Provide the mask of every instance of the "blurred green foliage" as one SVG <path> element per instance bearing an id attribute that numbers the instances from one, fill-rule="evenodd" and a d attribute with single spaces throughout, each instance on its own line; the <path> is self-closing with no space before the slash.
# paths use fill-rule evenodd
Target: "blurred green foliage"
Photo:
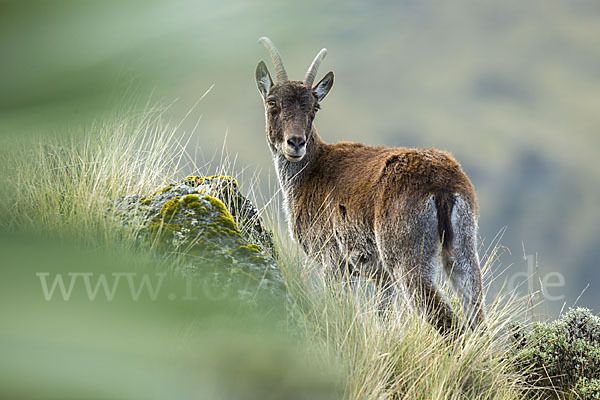
<path id="1" fill-rule="evenodd" d="M 600 121 L 600 54 L 596 49 L 600 30 L 600 4 L 593 0 L 484 3 L 468 0 L 443 4 L 430 1 L 342 1 L 270 2 L 264 0 L 219 2 L 182 0 L 166 1 L 0 1 L 0 133 L 5 135 L 68 130 L 126 109 L 140 110 L 149 102 L 173 103 L 165 116 L 179 122 L 192 110 L 180 129 L 190 133 L 202 114 L 202 121 L 189 150 L 201 165 L 220 149 L 227 133 L 227 150 L 238 155 L 237 166 L 261 169 L 262 193 L 272 193 L 273 171 L 270 155 L 263 139 L 262 107 L 252 76 L 257 62 L 268 57 L 255 39 L 268 34 L 280 48 L 291 76 L 299 79 L 318 50 L 326 46 L 330 52 L 320 71 L 335 70 L 336 83 L 315 123 L 326 141 L 349 140 L 388 145 L 433 146 L 451 151 L 460 160 L 476 185 L 481 205 L 481 232 L 487 243 L 503 228 L 508 227 L 502 241 L 511 251 L 503 262 L 515 264 L 504 276 L 527 269 L 521 253 L 539 255 L 538 277 L 557 270 L 565 275 L 564 301 L 571 305 L 589 282 L 590 286 L 577 303 L 597 309 L 600 302 L 599 240 L 600 234 L 600 169 L 597 165 Z M 198 107 L 193 105 L 212 84 L 214 88 Z M 555 301 L 550 312 L 559 311 L 563 301 Z"/>
<path id="2" fill-rule="evenodd" d="M 174 398 L 219 399 L 339 399 L 338 375 L 332 363 L 330 368 L 314 361 L 321 358 L 286 327 L 284 313 L 252 307 L 218 296 L 199 280 L 189 281 L 168 272 L 164 265 L 146 252 L 134 253 L 113 248 L 88 249 L 38 236 L 2 232 L 0 236 L 2 267 L 0 271 L 0 318 L 3 322 L 0 331 L 0 398 L 106 399 L 111 398 L 144 399 Z M 109 300 L 102 289 L 91 299 L 81 276 L 76 277 L 70 297 L 65 301 L 58 287 L 48 300 L 39 273 L 47 274 L 48 289 L 57 276 L 63 276 L 67 290 L 73 272 L 89 273 L 92 290 L 103 274 L 111 287 L 116 273 L 134 274 L 135 291 L 130 289 L 127 279 L 123 277 L 116 286 L 114 298 Z M 156 297 L 145 286 L 134 299 L 144 274 L 148 275 Z M 165 275 L 160 285 L 157 273 Z"/>

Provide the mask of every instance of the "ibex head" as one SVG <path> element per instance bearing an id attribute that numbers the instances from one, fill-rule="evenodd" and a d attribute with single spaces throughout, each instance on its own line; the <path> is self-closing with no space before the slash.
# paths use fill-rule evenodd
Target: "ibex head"
<path id="1" fill-rule="evenodd" d="M 274 83 L 264 62 L 259 62 L 255 74 L 258 89 L 264 101 L 266 118 L 267 134 L 267 139 L 273 151 L 283 155 L 289 162 L 297 162 L 303 160 L 312 139 L 312 122 L 320 107 L 319 103 L 323 100 L 333 86 L 334 76 L 333 72 L 328 72 L 322 80 L 313 87 L 313 83 L 320 63 L 327 53 L 326 49 L 322 49 L 313 61 L 308 70 L 303 81 L 289 81 L 280 54 L 269 38 L 263 37 L 258 40 L 264 44 L 269 51 L 275 69 L 277 82 Z"/>

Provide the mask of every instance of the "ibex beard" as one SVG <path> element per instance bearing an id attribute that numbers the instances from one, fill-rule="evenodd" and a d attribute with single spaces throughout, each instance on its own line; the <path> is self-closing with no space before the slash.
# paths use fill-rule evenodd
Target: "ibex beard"
<path id="1" fill-rule="evenodd" d="M 344 277 L 348 274 L 367 274 L 374 277 L 382 289 L 402 291 L 407 294 L 417 308 L 422 309 L 430 322 L 442 333 L 450 333 L 458 324 L 454 311 L 435 282 L 440 254 L 445 274 L 460 297 L 471 329 L 485 323 L 484 294 L 477 250 L 477 232 L 478 206 L 473 186 L 457 161 L 448 153 L 432 149 L 418 149 L 377 147 L 345 142 L 329 144 L 322 141 L 313 124 L 321 103 L 333 86 L 334 74 L 330 71 L 313 87 L 318 68 L 327 51 L 322 49 L 311 64 L 303 81 L 289 81 L 279 52 L 268 38 L 260 38 L 270 53 L 276 72 L 276 83 L 272 79 L 265 64 L 261 60 L 256 69 L 256 80 L 265 108 L 267 142 L 271 150 L 284 199 L 284 206 L 293 236 L 308 254 L 320 254 L 328 270 Z"/>

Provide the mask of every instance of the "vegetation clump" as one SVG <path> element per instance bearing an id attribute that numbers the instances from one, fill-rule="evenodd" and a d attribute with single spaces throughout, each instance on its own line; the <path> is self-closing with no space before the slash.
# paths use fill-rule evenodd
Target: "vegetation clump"
<path id="1" fill-rule="evenodd" d="M 519 325 L 514 325 L 514 346 L 513 350 L 517 369 L 525 372 L 527 382 L 534 386 L 543 388 L 545 398 L 551 397 L 581 399 L 600 399 L 600 317 L 593 315 L 589 309 L 577 308 L 569 311 L 560 318 L 552 322 L 535 323 L 529 330 Z"/>

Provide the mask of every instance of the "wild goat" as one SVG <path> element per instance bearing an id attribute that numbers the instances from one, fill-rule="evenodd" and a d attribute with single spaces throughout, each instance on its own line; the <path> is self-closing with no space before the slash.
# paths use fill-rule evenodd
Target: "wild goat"
<path id="1" fill-rule="evenodd" d="M 280 54 L 269 38 L 259 38 L 269 51 L 276 73 L 276 84 L 272 79 L 264 62 L 259 62 L 254 76 L 265 107 L 267 141 L 271 149 L 284 200 L 291 233 L 308 254 L 320 254 L 328 268 L 345 276 L 357 273 L 373 276 L 382 287 L 401 288 L 416 306 L 424 310 L 429 321 L 442 332 L 448 332 L 455 322 L 455 313 L 434 282 L 440 253 L 445 271 L 455 289 L 462 297 L 463 305 L 471 327 L 485 322 L 484 297 L 477 248 L 477 229 L 478 205 L 472 184 L 459 165 L 449 153 L 432 149 L 389 148 L 344 142 L 329 144 L 322 141 L 313 124 L 321 103 L 332 87 L 335 75 L 330 71 L 316 85 L 312 86 L 319 66 L 326 54 L 326 48 L 320 51 L 310 66 L 303 81 L 289 81 Z"/>

